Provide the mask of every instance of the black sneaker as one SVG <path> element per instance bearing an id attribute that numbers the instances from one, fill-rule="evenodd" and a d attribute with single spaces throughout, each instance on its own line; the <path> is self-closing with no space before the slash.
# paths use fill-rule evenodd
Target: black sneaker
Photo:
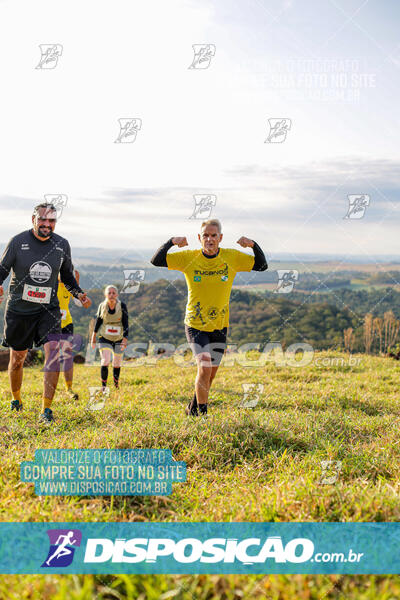
<path id="1" fill-rule="evenodd" d="M 67 394 L 69 398 L 75 401 L 79 400 L 79 395 L 71 389 L 67 391 Z"/>
<path id="2" fill-rule="evenodd" d="M 197 398 L 196 399 L 195 395 L 191 401 L 190 400 L 185 410 L 187 416 L 198 416 L 198 409 Z"/>
<path id="3" fill-rule="evenodd" d="M 43 413 L 40 415 L 39 420 L 40 421 L 47 424 L 51 423 L 54 419 L 52 410 L 49 408 L 45 408 Z"/>
<path id="4" fill-rule="evenodd" d="M 200 406 L 199 404 L 200 415 L 201 417 L 206 418 L 207 418 L 207 412 L 208 404 L 201 404 Z"/>
<path id="5" fill-rule="evenodd" d="M 12 400 L 11 403 L 11 410 L 13 410 L 20 411 L 21 410 L 23 406 L 21 402 L 18 400 Z"/>

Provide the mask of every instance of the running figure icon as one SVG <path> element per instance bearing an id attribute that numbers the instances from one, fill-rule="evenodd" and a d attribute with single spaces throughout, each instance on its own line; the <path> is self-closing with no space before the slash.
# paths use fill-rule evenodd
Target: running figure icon
<path id="1" fill-rule="evenodd" d="M 53 559 L 68 555 L 73 554 L 73 551 L 67 546 L 76 544 L 78 540 L 73 540 L 74 532 L 69 530 L 68 534 L 64 535 L 60 534 L 56 542 L 57 548 L 53 554 L 48 558 L 45 564 L 49 566 Z M 64 541 L 60 542 L 61 538 Z"/>

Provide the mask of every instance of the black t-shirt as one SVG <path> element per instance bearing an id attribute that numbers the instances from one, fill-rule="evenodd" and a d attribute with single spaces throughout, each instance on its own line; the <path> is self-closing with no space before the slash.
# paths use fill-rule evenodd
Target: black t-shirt
<path id="1" fill-rule="evenodd" d="M 58 274 L 68 290 L 74 297 L 83 292 L 74 278 L 70 245 L 66 239 L 54 233 L 48 240 L 42 241 L 36 238 L 31 229 L 27 230 L 13 237 L 9 242 L 0 261 L 0 286 L 11 271 L 11 278 L 6 309 L 20 314 L 37 314 L 44 310 L 51 310 L 59 306 L 57 295 Z"/>

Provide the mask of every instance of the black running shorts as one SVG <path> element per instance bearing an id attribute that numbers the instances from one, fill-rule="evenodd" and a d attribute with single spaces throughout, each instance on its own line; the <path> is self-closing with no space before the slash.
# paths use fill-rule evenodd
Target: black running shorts
<path id="1" fill-rule="evenodd" d="M 100 350 L 105 349 L 110 349 L 113 353 L 118 354 L 123 354 L 123 351 L 121 347 L 122 342 L 122 338 L 120 341 L 111 341 L 106 339 L 101 336 L 98 339 L 98 345 Z"/>
<path id="2" fill-rule="evenodd" d="M 64 334 L 73 335 L 74 331 L 74 327 L 73 323 L 70 323 L 61 329 L 61 333 Z"/>
<path id="3" fill-rule="evenodd" d="M 211 356 L 211 361 L 213 366 L 219 365 L 221 361 L 227 345 L 227 326 L 220 330 L 214 330 L 210 332 L 196 329 L 185 324 L 185 329 L 186 337 L 194 354 L 197 355 L 203 352 L 208 352 Z"/>
<path id="4" fill-rule="evenodd" d="M 17 351 L 21 351 L 31 349 L 34 344 L 37 347 L 45 344 L 48 340 L 47 338 L 49 334 L 61 334 L 61 314 L 58 307 L 53 309 L 43 309 L 40 313 L 32 315 L 25 315 L 7 310 L 4 317 L 4 331 L 2 345 L 13 349 Z"/>

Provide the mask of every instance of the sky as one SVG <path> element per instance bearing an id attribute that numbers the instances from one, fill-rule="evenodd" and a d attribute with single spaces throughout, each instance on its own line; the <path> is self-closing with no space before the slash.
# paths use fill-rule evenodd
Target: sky
<path id="1" fill-rule="evenodd" d="M 55 230 L 69 239 L 72 247 L 155 249 L 172 235 L 185 235 L 195 248 L 201 219 L 192 218 L 195 194 L 213 196 L 216 201 L 209 216 L 222 219 L 226 247 L 244 235 L 258 241 L 268 255 L 315 253 L 365 256 L 366 260 L 382 254 L 398 255 L 399 199 L 399 110 L 400 39 L 398 32 L 400 5 L 396 0 L 279 0 L 172 0 L 166 1 L 104 0 L 0 0 L 0 74 L 1 78 L 0 145 L 0 239 L 2 243 L 30 225 L 31 208 L 49 194 L 65 194 L 68 201 Z M 119 119 L 141 119 L 141 126 L 133 143 L 115 143 L 120 131 Z M 42 44 L 57 44 L 63 49 L 53 69 L 39 68 Z M 191 68 L 195 44 L 211 44 L 213 54 L 206 68 Z M 362 219 L 347 218 L 349 195 L 369 198 Z M 270 126 L 283 119 L 289 130 L 275 142 L 269 142 Z"/>

